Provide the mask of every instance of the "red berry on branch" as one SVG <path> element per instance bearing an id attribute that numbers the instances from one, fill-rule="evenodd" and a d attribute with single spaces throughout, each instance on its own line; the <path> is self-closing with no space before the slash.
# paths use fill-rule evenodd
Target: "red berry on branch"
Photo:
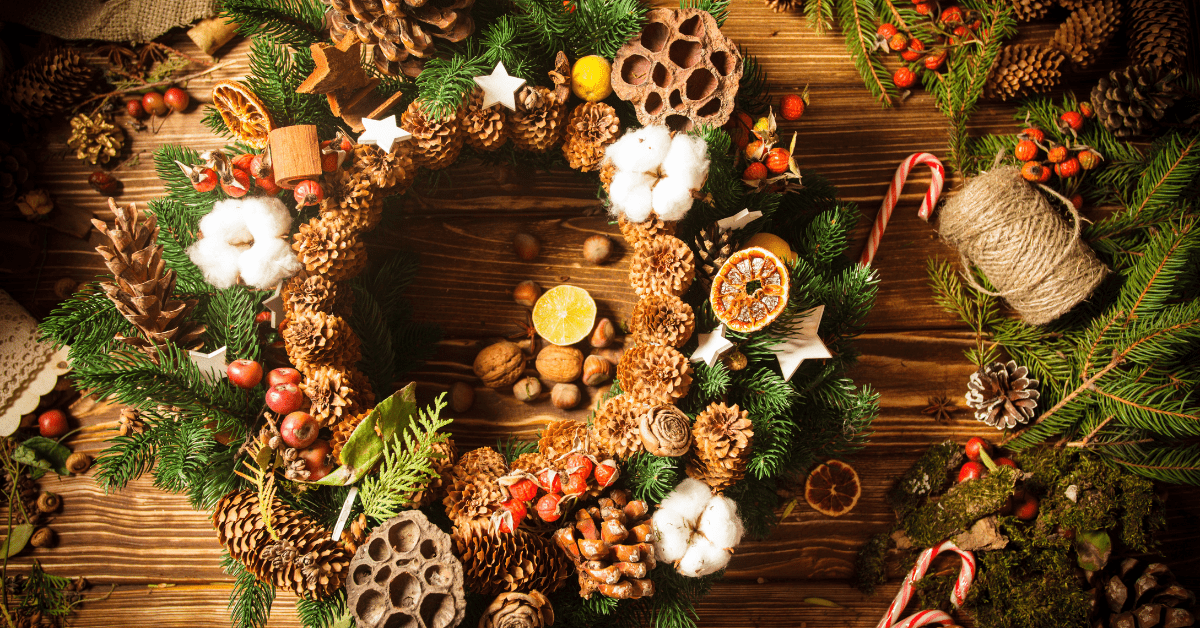
<path id="1" fill-rule="evenodd" d="M 769 175 L 768 170 L 765 164 L 756 161 L 750 163 L 744 171 L 742 177 L 744 180 L 753 181 L 764 179 Z"/>
<path id="2" fill-rule="evenodd" d="M 330 149 L 322 150 L 321 157 L 321 163 L 322 171 L 327 173 L 336 171 L 339 166 L 339 159 L 338 152 Z"/>
<path id="3" fill-rule="evenodd" d="M 898 29 L 891 23 L 883 23 L 878 27 L 877 32 L 878 35 L 884 38 L 890 38 L 898 33 Z"/>
<path id="4" fill-rule="evenodd" d="M 594 476 L 599 486 L 603 488 L 611 485 L 616 479 L 619 473 L 619 469 L 615 460 L 608 459 L 595 466 Z"/>
<path id="5" fill-rule="evenodd" d="M 1046 164 L 1042 164 L 1042 170 L 1038 182 L 1043 184 L 1049 181 L 1053 174 L 1053 170 L 1050 166 Z"/>
<path id="6" fill-rule="evenodd" d="M 157 92 L 151 91 L 142 96 L 142 105 L 146 112 L 156 116 L 165 116 L 169 111 L 168 106 L 164 100 L 163 95 Z"/>
<path id="7" fill-rule="evenodd" d="M 1086 101 L 1078 102 L 1078 108 L 1083 117 L 1088 118 L 1094 117 L 1095 113 L 1094 109 L 1091 103 Z"/>
<path id="8" fill-rule="evenodd" d="M 562 516 L 558 509 L 559 504 L 562 499 L 560 495 L 552 493 L 548 493 L 539 500 L 536 505 L 536 509 L 539 517 L 544 521 L 549 522 L 553 522 L 557 520 Z"/>
<path id="9" fill-rule="evenodd" d="M 590 458 L 582 454 L 573 454 L 566 459 L 565 471 L 569 475 L 573 475 L 582 474 L 585 478 L 591 474 L 594 464 Z"/>
<path id="10" fill-rule="evenodd" d="M 961 25 L 954 28 L 952 32 L 955 37 L 960 38 L 965 38 L 971 34 L 970 30 L 966 25 Z"/>
<path id="11" fill-rule="evenodd" d="M 588 475 L 576 472 L 568 475 L 562 484 L 563 494 L 567 496 L 573 496 L 577 497 L 583 495 L 587 490 L 587 483 Z"/>
<path id="12" fill-rule="evenodd" d="M 178 87 L 171 87 L 164 92 L 163 99 L 166 105 L 171 111 L 178 112 L 182 111 L 187 108 L 190 101 L 189 93 Z"/>
<path id="13" fill-rule="evenodd" d="M 894 51 L 899 52 L 908 48 L 909 42 L 908 37 L 901 33 L 897 33 L 889 37 L 888 42 L 889 48 Z"/>
<path id="14" fill-rule="evenodd" d="M 321 186 L 317 181 L 309 179 L 299 182 L 293 191 L 294 197 L 299 207 L 313 206 L 319 204 L 324 198 L 324 192 Z"/>
<path id="15" fill-rule="evenodd" d="M 246 359 L 240 359 L 232 362 L 227 365 L 227 375 L 230 382 L 240 388 L 247 389 L 254 388 L 262 380 L 263 372 L 262 365 L 255 361 Z"/>
<path id="16" fill-rule="evenodd" d="M 245 153 L 235 156 L 231 161 L 232 165 L 236 168 L 242 169 L 248 172 L 250 171 L 252 162 L 256 155 L 253 153 Z"/>
<path id="17" fill-rule="evenodd" d="M 143 119 L 148 116 L 140 99 L 131 99 L 126 102 L 126 112 L 132 117 L 139 120 Z"/>
<path id="18" fill-rule="evenodd" d="M 1079 161 L 1075 157 L 1071 157 L 1060 163 L 1055 165 L 1055 173 L 1062 178 L 1068 178 L 1077 175 L 1081 170 Z"/>
<path id="19" fill-rule="evenodd" d="M 949 25 L 960 24 L 964 22 L 964 15 L 962 9 L 957 6 L 951 5 L 943 9 L 939 17 L 941 23 Z"/>
<path id="20" fill-rule="evenodd" d="M 806 105 L 804 100 L 799 94 L 789 94 L 782 97 L 780 105 L 781 109 L 780 114 L 785 120 L 793 121 L 798 119 L 803 115 Z"/>
<path id="21" fill-rule="evenodd" d="M 1077 131 L 1081 130 L 1084 123 L 1084 119 L 1083 115 L 1075 111 L 1067 111 L 1060 115 L 1060 120 L 1068 127 L 1072 130 Z"/>
<path id="22" fill-rule="evenodd" d="M 982 477 L 984 473 L 984 466 L 978 462 L 971 461 L 966 463 L 961 467 L 957 477 L 957 482 L 960 483 L 970 480 L 978 479 Z"/>
<path id="23" fill-rule="evenodd" d="M 1085 170 L 1092 170 L 1100 166 L 1103 158 L 1098 152 L 1090 149 L 1085 149 L 1077 155 L 1081 168 Z"/>
<path id="24" fill-rule="evenodd" d="M 910 62 L 919 59 L 925 50 L 925 45 L 921 40 L 914 38 L 909 43 L 909 49 L 902 52 L 900 54 L 903 59 Z"/>
<path id="25" fill-rule="evenodd" d="M 898 68 L 893 75 L 894 84 L 899 88 L 904 89 L 912 86 L 916 81 L 916 75 L 912 70 L 906 67 Z"/>
<path id="26" fill-rule="evenodd" d="M 749 143 L 752 137 L 753 120 L 749 115 L 742 111 L 735 111 L 728 122 L 725 126 L 731 137 L 735 146 L 739 149 L 744 149 Z"/>
<path id="27" fill-rule="evenodd" d="M 270 371 L 267 375 L 268 386 L 273 387 L 282 384 L 288 384 L 299 385 L 301 381 L 302 377 L 299 371 L 293 368 L 277 368 Z"/>
<path id="28" fill-rule="evenodd" d="M 1035 161 L 1028 161 L 1021 167 L 1021 174 L 1024 179 L 1031 182 L 1037 182 L 1041 179 L 1043 171 L 1047 169 L 1039 162 Z"/>
<path id="29" fill-rule="evenodd" d="M 561 480 L 561 474 L 552 469 L 545 469 L 537 475 L 539 484 L 550 493 L 561 494 L 563 490 Z"/>
<path id="30" fill-rule="evenodd" d="M 52 409 L 41 413 L 38 417 L 38 422 L 39 434 L 43 437 L 56 439 L 66 434 L 69 430 L 68 417 L 62 410 L 56 409 Z"/>
<path id="31" fill-rule="evenodd" d="M 527 507 L 525 502 L 513 499 L 501 503 L 501 507 L 505 512 L 505 516 L 501 517 L 501 521 L 499 527 L 499 531 L 503 533 L 512 533 L 520 523 L 527 516 Z"/>
<path id="32" fill-rule="evenodd" d="M 279 428 L 281 439 L 290 447 L 301 449 L 308 447 L 316 440 L 320 427 L 315 417 L 307 412 L 295 411 L 286 415 Z"/>
<path id="33" fill-rule="evenodd" d="M 1017 159 L 1023 162 L 1027 162 L 1033 159 L 1037 156 L 1039 150 L 1036 144 L 1030 140 L 1020 140 L 1015 147 L 1014 153 Z"/>
<path id="34" fill-rule="evenodd" d="M 777 147 L 768 152 L 765 161 L 766 168 L 773 174 L 781 174 L 788 171 L 790 166 L 790 153 L 785 148 Z"/>
<path id="35" fill-rule="evenodd" d="M 221 180 L 221 188 L 224 193 L 233 198 L 240 198 L 246 195 L 249 191 L 251 184 L 251 177 L 247 171 L 239 168 L 231 168 L 229 180 Z"/>
<path id="36" fill-rule="evenodd" d="M 270 387 L 265 396 L 266 405 L 274 412 L 281 415 L 287 415 L 300 409 L 304 402 L 304 394 L 296 384 L 285 383 Z"/>
<path id="37" fill-rule="evenodd" d="M 270 322 L 271 318 L 271 312 L 267 311 L 263 311 L 256 314 L 255 319 L 255 324 L 266 324 Z"/>
<path id="38" fill-rule="evenodd" d="M 1078 211 L 1082 209 L 1084 202 L 1083 196 L 1080 194 L 1074 194 L 1069 199 L 1071 202 L 1073 207 Z"/>
<path id="39" fill-rule="evenodd" d="M 1015 462 L 1011 459 L 1006 457 L 995 458 L 994 462 L 999 466 L 1005 466 L 1017 469 L 1019 468 Z"/>
<path id="40" fill-rule="evenodd" d="M 1019 136 L 1037 143 L 1042 143 L 1045 139 L 1045 135 L 1043 131 L 1039 129 L 1030 127 L 1023 129 Z"/>
<path id="41" fill-rule="evenodd" d="M 946 60 L 948 55 L 948 51 L 944 49 L 931 53 L 931 54 L 925 57 L 924 62 L 925 67 L 930 70 L 937 70 L 943 65 Z"/>
<path id="42" fill-rule="evenodd" d="M 914 4 L 914 9 L 919 15 L 926 16 L 931 15 L 933 11 L 933 4 L 930 2 L 918 2 Z"/>

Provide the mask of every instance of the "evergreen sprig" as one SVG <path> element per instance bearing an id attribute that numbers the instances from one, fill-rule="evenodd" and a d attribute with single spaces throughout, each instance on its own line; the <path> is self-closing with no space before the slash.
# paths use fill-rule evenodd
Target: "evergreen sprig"
<path id="1" fill-rule="evenodd" d="M 326 7 L 316 0 L 222 0 L 220 17 L 237 25 L 237 33 L 244 37 L 267 37 L 281 44 L 299 47 L 319 42 L 326 38 L 324 23 Z"/>
<path id="2" fill-rule="evenodd" d="M 301 624 L 307 628 L 331 628 L 348 613 L 345 589 L 339 589 L 329 597 L 321 600 L 298 599 L 296 603 L 297 616 Z"/>
<path id="3" fill-rule="evenodd" d="M 228 607 L 234 628 L 265 628 L 270 615 L 272 605 L 276 596 L 276 590 L 271 584 L 260 581 L 248 570 L 242 562 L 234 559 L 225 553 L 222 558 L 222 568 L 225 573 L 234 577 L 234 586 L 230 593 L 230 599 Z"/>
<path id="4" fill-rule="evenodd" d="M 891 107 L 899 98 L 899 92 L 885 66 L 876 51 L 876 31 L 879 18 L 874 0 L 839 0 L 836 5 L 839 24 L 845 35 L 847 49 L 869 92 L 884 107 Z"/>
<path id="5" fill-rule="evenodd" d="M 438 397 L 430 408 L 423 408 L 404 432 L 385 445 L 378 471 L 363 480 L 360 494 L 365 514 L 379 523 L 398 515 L 401 509 L 413 507 L 412 498 L 438 474 L 435 465 L 435 458 L 439 455 L 433 448 L 436 444 L 446 442 L 448 435 L 438 431 L 451 423 L 451 419 L 440 419 L 440 413 L 446 406 L 444 393 Z"/>

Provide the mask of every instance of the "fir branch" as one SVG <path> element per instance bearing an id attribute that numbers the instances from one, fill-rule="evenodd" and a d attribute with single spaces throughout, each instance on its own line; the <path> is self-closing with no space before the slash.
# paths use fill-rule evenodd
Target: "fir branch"
<path id="1" fill-rule="evenodd" d="M 932 259 L 927 260 L 927 270 L 934 293 L 934 301 L 945 311 L 955 314 L 970 326 L 975 335 L 975 347 L 968 355 L 978 369 L 996 360 L 997 354 L 995 344 L 989 346 L 985 341 L 991 331 L 1001 320 L 998 302 L 996 298 L 974 290 L 968 292 L 960 280 L 958 274 L 949 262 Z"/>
<path id="2" fill-rule="evenodd" d="M 532 48 L 552 53 L 571 49 L 568 37 L 571 27 L 570 14 L 564 10 L 560 0 L 512 0 L 517 9 L 516 17 L 519 30 L 526 38 Z"/>
<path id="3" fill-rule="evenodd" d="M 69 358 L 73 361 L 78 356 L 92 354 L 106 354 L 115 347 L 123 345 L 113 338 L 118 334 L 129 335 L 133 326 L 123 317 L 97 283 L 87 285 L 56 307 L 42 322 L 39 326 L 43 342 L 53 342 L 56 348 L 63 346 L 70 346 Z"/>
<path id="4" fill-rule="evenodd" d="M 680 8 L 685 9 L 692 8 L 696 8 L 709 13 L 713 16 L 719 26 L 723 26 L 725 21 L 729 15 L 729 6 L 732 0 L 680 0 Z"/>
<path id="5" fill-rule="evenodd" d="M 807 25 L 811 28 L 819 35 L 824 35 L 833 29 L 834 0 L 807 0 L 804 10 L 806 17 Z"/>
<path id="6" fill-rule="evenodd" d="M 339 589 L 330 596 L 321 600 L 297 599 L 296 604 L 297 617 L 305 628 L 331 628 L 348 613 L 345 589 Z"/>
<path id="7" fill-rule="evenodd" d="M 366 290 L 361 283 L 356 281 L 351 284 L 355 297 L 350 325 L 362 342 L 362 355 L 357 365 L 367 376 L 376 391 L 387 391 L 396 380 L 395 366 L 396 356 L 393 345 L 390 326 L 382 309 L 372 293 Z"/>
<path id="8" fill-rule="evenodd" d="M 249 38 L 264 35 L 278 44 L 296 47 L 305 46 L 325 40 L 324 23 L 326 7 L 316 0 L 222 0 L 220 17 L 237 24 L 237 34 Z"/>
<path id="9" fill-rule="evenodd" d="M 265 628 L 267 623 L 276 594 L 275 588 L 270 584 L 259 581 L 241 562 L 230 557 L 227 552 L 223 554 L 221 566 L 225 573 L 234 577 L 234 586 L 230 593 L 229 609 L 233 628 Z"/>
<path id="10" fill-rule="evenodd" d="M 403 509 L 412 507 L 412 497 L 438 475 L 433 460 L 438 454 L 433 450 L 433 446 L 448 440 L 448 435 L 437 431 L 450 424 L 453 420 L 439 418 L 441 412 L 446 406 L 444 394 L 439 396 L 431 407 L 421 409 L 419 414 L 403 433 L 395 435 L 390 443 L 385 443 L 383 457 L 377 473 L 363 480 L 360 496 L 364 514 L 380 523 L 395 516 Z"/>
<path id="11" fill-rule="evenodd" d="M 855 66 L 872 96 L 884 107 L 890 107 L 899 96 L 898 91 L 880 58 L 875 52 L 876 26 L 879 20 L 873 0 L 844 0 L 838 3 L 838 17 L 841 28 L 845 34 L 847 50 L 850 54 Z"/>
<path id="12" fill-rule="evenodd" d="M 661 502 L 675 487 L 682 478 L 679 461 L 673 458 L 654 456 L 644 452 L 633 455 L 624 461 L 625 482 L 632 490 L 635 498 L 653 503 Z"/>
<path id="13" fill-rule="evenodd" d="M 195 315 L 206 324 L 206 346 L 211 348 L 228 347 L 227 356 L 228 360 L 243 359 L 258 360 L 261 348 L 259 341 L 257 324 L 253 321 L 263 297 L 261 293 L 245 286 L 234 286 L 208 295 L 202 302 Z"/>
<path id="14" fill-rule="evenodd" d="M 303 80 L 314 71 L 315 65 L 308 47 L 290 48 L 286 45 L 273 43 L 265 38 L 256 38 L 251 43 L 249 64 L 250 74 L 244 82 L 262 101 L 265 107 L 271 112 L 274 123 L 279 127 L 297 124 L 315 124 L 321 137 L 329 137 L 342 128 L 343 122 L 332 115 L 325 95 L 300 93 L 296 90 Z"/>
<path id="15" fill-rule="evenodd" d="M 510 434 L 507 439 L 503 440 L 497 439 L 496 447 L 496 451 L 502 455 L 507 463 L 511 465 L 519 456 L 530 453 L 537 453 L 538 449 L 538 440 L 532 440 L 528 441 L 516 439 Z"/>
<path id="16" fill-rule="evenodd" d="M 1200 485 L 1200 445 L 1194 444 L 1182 445 L 1156 442 L 1152 444 L 1136 443 L 1116 445 L 1105 449 L 1106 458 L 1138 475 L 1160 481 L 1177 484 Z"/>
<path id="17" fill-rule="evenodd" d="M 154 432 L 154 425 L 149 425 L 145 433 L 111 437 L 110 444 L 95 461 L 96 466 L 95 481 L 107 492 L 124 488 L 129 482 L 140 477 L 154 467 L 159 445 L 157 436 Z"/>
<path id="18" fill-rule="evenodd" d="M 490 73 L 491 68 L 487 67 L 485 61 L 480 57 L 472 57 L 459 52 L 448 58 L 441 57 L 430 60 L 416 81 L 420 100 L 426 114 L 434 118 L 440 118 L 454 113 L 461 105 L 465 96 L 472 93 L 475 89 L 474 77 Z"/>
<path id="19" fill-rule="evenodd" d="M 771 97 L 765 71 L 758 59 L 742 47 L 742 73 L 736 98 L 737 108 L 752 115 L 761 115 L 768 111 L 771 101 Z M 725 157 L 722 161 L 729 161 Z"/>
<path id="20" fill-rule="evenodd" d="M 609 59 L 613 58 L 622 46 L 636 36 L 642 29 L 648 7 L 638 0 L 577 0 L 572 29 L 572 48 L 576 58 L 588 55 L 599 55 Z M 728 0 L 697 0 L 716 9 L 723 1 L 727 6 Z"/>

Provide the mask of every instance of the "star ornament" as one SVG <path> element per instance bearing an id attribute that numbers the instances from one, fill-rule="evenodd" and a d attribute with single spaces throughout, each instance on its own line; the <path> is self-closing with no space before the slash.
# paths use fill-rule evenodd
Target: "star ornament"
<path id="1" fill-rule="evenodd" d="M 761 211 L 750 211 L 747 209 L 742 209 L 739 213 L 716 222 L 718 227 L 721 231 L 739 229 L 763 216 Z"/>
<path id="2" fill-rule="evenodd" d="M 206 381 L 211 384 L 227 376 L 227 371 L 226 358 L 227 346 L 223 346 L 217 350 L 207 354 L 202 352 L 191 350 L 188 353 L 191 360 L 197 367 Z"/>
<path id="3" fill-rule="evenodd" d="M 691 361 L 704 362 L 712 368 L 720 358 L 722 354 L 733 348 L 734 344 L 725 338 L 726 327 L 722 322 L 710 334 L 699 334 L 699 346 L 691 357 Z"/>
<path id="4" fill-rule="evenodd" d="M 284 301 L 281 294 L 282 282 L 276 287 L 272 296 L 262 301 L 262 305 L 271 313 L 271 320 L 270 322 L 272 329 L 277 329 L 284 315 Z"/>
<path id="5" fill-rule="evenodd" d="M 362 118 L 362 123 L 365 129 L 357 141 L 361 144 L 373 144 L 387 152 L 391 152 L 394 142 L 398 140 L 408 140 L 413 135 L 396 124 L 396 118 L 394 114 L 382 120 L 374 120 L 367 118 Z"/>
<path id="6" fill-rule="evenodd" d="M 802 362 L 806 359 L 829 358 L 833 356 L 817 335 L 825 305 L 820 305 L 803 313 L 804 318 L 798 330 L 783 343 L 774 349 L 780 368 L 785 380 L 790 380 Z"/>
<path id="7" fill-rule="evenodd" d="M 512 111 L 516 111 L 515 92 L 526 82 L 522 78 L 510 76 L 502 62 L 498 62 L 492 73 L 489 75 L 474 77 L 474 81 L 483 89 L 483 99 L 482 108 L 486 109 L 496 104 L 502 104 Z"/>

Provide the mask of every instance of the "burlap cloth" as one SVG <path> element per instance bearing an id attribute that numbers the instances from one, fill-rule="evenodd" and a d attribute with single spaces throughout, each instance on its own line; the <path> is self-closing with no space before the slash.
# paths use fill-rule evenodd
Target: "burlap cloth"
<path id="1" fill-rule="evenodd" d="M 0 0 L 0 21 L 14 22 L 65 40 L 88 39 L 111 41 L 147 41 L 155 38 L 172 28 L 190 24 L 198 20 L 216 15 L 219 0 Z"/>

